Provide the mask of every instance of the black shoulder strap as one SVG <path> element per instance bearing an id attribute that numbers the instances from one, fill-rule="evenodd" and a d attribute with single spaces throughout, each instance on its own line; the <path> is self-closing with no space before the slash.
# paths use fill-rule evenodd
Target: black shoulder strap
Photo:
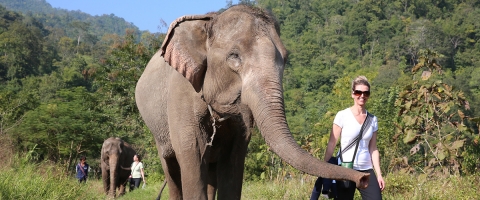
<path id="1" fill-rule="evenodd" d="M 78 165 L 83 174 L 86 176 L 86 174 L 83 168 L 80 164 L 80 162 Z"/>
<path id="2" fill-rule="evenodd" d="M 136 163 L 136 165 L 132 168 L 131 169 L 131 174 L 133 174 L 133 171 L 136 169 L 137 165 L 141 162 Z"/>
<path id="3" fill-rule="evenodd" d="M 346 151 L 350 149 L 356 144 L 356 147 L 353 156 L 352 161 L 352 163 L 355 158 L 356 153 L 358 149 L 359 143 L 362 137 L 364 131 L 369 127 L 371 122 L 373 119 L 373 115 L 367 112 L 367 115 L 365 120 L 360 130 L 359 134 L 344 150 L 340 149 L 340 157 L 343 163 L 343 158 L 342 154 L 346 152 Z"/>

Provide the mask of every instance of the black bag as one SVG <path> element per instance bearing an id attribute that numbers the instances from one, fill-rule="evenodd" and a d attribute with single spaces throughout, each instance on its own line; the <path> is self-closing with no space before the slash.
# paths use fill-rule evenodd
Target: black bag
<path id="1" fill-rule="evenodd" d="M 336 183 L 333 183 L 331 179 L 326 178 L 318 177 L 316 181 L 311 195 L 310 200 L 318 200 L 320 195 L 325 196 L 323 195 L 327 195 L 329 199 L 330 198 L 336 198 L 337 196 L 337 188 Z M 336 165 L 338 165 L 338 158 L 336 157 L 331 157 L 328 163 Z"/>
<path id="2" fill-rule="evenodd" d="M 335 183 L 331 182 L 334 180 L 325 178 L 318 177 L 314 186 L 311 196 L 310 200 L 318 200 L 320 194 L 328 194 L 328 198 L 337 198 L 337 186 L 342 188 L 346 188 L 355 187 L 355 182 L 346 180 L 335 180 Z M 358 145 L 365 127 L 369 126 L 370 123 L 374 116 L 367 112 L 367 116 L 363 124 L 359 134 L 344 150 L 340 150 L 339 156 L 332 156 L 328 162 L 328 163 L 338 165 L 338 157 L 343 161 L 342 156 L 343 153 L 350 149 L 356 144 L 356 147 L 353 158 L 354 158 L 357 150 L 358 150 Z M 342 162 L 341 166 L 351 168 L 353 168 L 353 160 L 352 158 L 352 162 Z"/>

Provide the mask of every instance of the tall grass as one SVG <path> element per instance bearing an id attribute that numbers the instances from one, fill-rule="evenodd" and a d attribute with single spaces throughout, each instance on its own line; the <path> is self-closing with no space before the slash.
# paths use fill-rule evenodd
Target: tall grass
<path id="1" fill-rule="evenodd" d="M 91 197 L 96 196 L 98 190 L 89 184 L 79 184 L 75 178 L 66 176 L 64 172 L 57 169 L 61 168 L 47 163 L 33 164 L 18 164 L 18 163 L 9 168 L 3 168 L 0 172 L 0 199 L 4 200 L 11 199 L 80 199 L 96 199 Z"/>
<path id="2" fill-rule="evenodd" d="M 17 155 L 11 165 L 0 167 L 0 200 L 20 199 L 24 200 L 37 199 L 60 199 L 64 200 L 75 199 L 81 200 L 88 199 L 106 199 L 101 180 L 90 180 L 85 184 L 79 184 L 75 178 L 64 171 L 62 167 L 51 163 L 45 162 L 34 164 L 31 162 L 27 162 L 28 158 L 22 158 Z M 399 174 L 388 174 L 385 178 L 386 184 L 386 188 L 383 194 L 383 199 L 387 200 L 408 199 L 478 199 L 480 192 L 477 187 L 480 185 L 480 176 L 458 177 L 454 176 L 442 179 L 430 179 L 424 182 L 417 176 L 397 173 Z M 259 181 L 251 182 L 247 181 L 243 183 L 242 199 L 254 200 L 285 199 L 309 199 L 316 178 L 308 175 L 303 175 L 296 178 L 281 181 Z M 132 192 L 128 192 L 123 196 L 116 198 L 121 200 L 154 199 L 157 197 L 161 184 L 160 182 L 148 182 L 146 189 L 137 189 Z M 168 185 L 162 195 L 162 199 L 168 199 Z M 361 199 L 357 191 L 354 199 Z"/>
<path id="3" fill-rule="evenodd" d="M 431 178 L 427 180 L 423 180 L 417 176 L 399 173 L 389 174 L 385 177 L 386 188 L 382 193 L 384 200 L 422 200 L 426 199 L 437 200 L 449 199 L 468 200 L 479 199 L 480 193 L 479 187 L 480 185 L 480 176 L 475 175 L 464 177 L 453 176 L 441 179 Z M 292 179 L 287 181 L 277 182 L 245 182 L 243 185 L 242 199 L 256 200 L 279 199 L 309 199 L 316 177 L 307 176 L 302 179 Z M 354 194 L 356 200 L 362 199 L 358 191 Z"/>

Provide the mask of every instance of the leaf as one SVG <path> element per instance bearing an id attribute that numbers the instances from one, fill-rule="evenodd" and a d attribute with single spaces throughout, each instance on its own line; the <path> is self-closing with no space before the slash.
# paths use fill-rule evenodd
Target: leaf
<path id="1" fill-rule="evenodd" d="M 416 123 L 416 118 L 418 117 L 405 116 L 403 120 L 405 121 L 405 125 L 408 126 L 414 126 Z"/>
<path id="2" fill-rule="evenodd" d="M 470 118 L 471 121 L 478 123 L 480 123 L 480 117 L 476 117 L 474 118 Z"/>
<path id="3" fill-rule="evenodd" d="M 404 157 L 402 157 L 403 164 L 407 166 L 408 166 L 408 159 L 405 155 Z"/>
<path id="4" fill-rule="evenodd" d="M 414 130 L 408 129 L 406 132 L 406 136 L 404 138 L 404 143 L 410 143 L 414 141 L 415 141 L 416 137 L 416 134 L 412 131 Z"/>
<path id="5" fill-rule="evenodd" d="M 407 91 L 403 91 L 399 93 L 399 98 L 402 98 L 406 97 L 409 92 Z"/>
<path id="6" fill-rule="evenodd" d="M 417 99 L 421 99 L 425 93 L 425 90 L 424 92 L 425 89 L 420 89 L 419 93 L 418 91 Z"/>
<path id="7" fill-rule="evenodd" d="M 458 113 L 461 119 L 463 120 L 465 117 L 464 113 L 460 110 L 458 110 Z"/>
<path id="8" fill-rule="evenodd" d="M 450 111 L 452 104 L 451 106 L 451 102 L 447 102 L 449 103 L 442 103 L 438 105 L 440 108 L 444 113 L 448 113 Z"/>
<path id="9" fill-rule="evenodd" d="M 412 68 L 412 72 L 414 73 L 425 65 L 424 64 L 422 61 L 422 59 L 419 60 L 421 61 Z"/>
<path id="10" fill-rule="evenodd" d="M 438 87 L 437 90 L 440 94 L 441 93 L 444 91 L 444 88 L 442 87 Z"/>
<path id="11" fill-rule="evenodd" d="M 468 130 L 468 126 L 467 128 L 463 123 L 462 121 L 462 123 L 458 123 L 457 127 L 458 131 L 463 132 Z"/>
<path id="12" fill-rule="evenodd" d="M 406 115 L 408 116 L 404 116 L 402 120 L 406 126 L 409 126 L 409 122 L 411 121 L 411 116 Z"/>
<path id="13" fill-rule="evenodd" d="M 443 151 L 439 151 L 437 155 L 438 159 L 440 160 L 444 160 L 446 157 L 445 153 Z"/>
<path id="14" fill-rule="evenodd" d="M 402 100 L 401 99 L 397 99 L 394 104 L 396 107 L 400 107 L 402 104 Z"/>
<path id="15" fill-rule="evenodd" d="M 410 110 L 411 104 L 412 106 L 412 101 L 409 101 L 405 103 L 405 106 L 406 110 Z"/>
<path id="16" fill-rule="evenodd" d="M 429 71 L 423 71 L 422 76 L 421 74 L 422 80 L 428 80 L 430 78 L 431 74 L 431 72 Z"/>
<path id="17" fill-rule="evenodd" d="M 462 147 L 463 147 L 465 140 L 465 139 L 463 140 L 458 140 L 454 142 L 453 143 L 450 148 L 451 149 L 457 150 Z"/>
<path id="18" fill-rule="evenodd" d="M 263 156 L 263 152 L 260 152 L 256 154 L 256 158 L 257 160 L 261 160 L 262 156 Z"/>

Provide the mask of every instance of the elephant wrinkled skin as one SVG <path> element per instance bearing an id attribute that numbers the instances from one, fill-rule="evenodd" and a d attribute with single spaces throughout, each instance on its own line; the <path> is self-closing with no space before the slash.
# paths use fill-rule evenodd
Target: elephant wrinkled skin
<path id="1" fill-rule="evenodd" d="M 125 189 L 128 178 L 131 172 L 130 168 L 133 161 L 133 158 L 136 153 L 134 149 L 130 145 L 119 138 L 111 137 L 104 141 L 101 152 L 101 160 L 102 178 L 104 190 L 106 194 L 115 198 L 117 187 L 119 191 L 119 195 L 125 194 Z"/>
<path id="2" fill-rule="evenodd" d="M 286 122 L 283 99 L 282 78 L 287 52 L 279 37 L 279 26 L 273 17 L 260 9 L 242 5 L 232 7 L 220 14 L 210 13 L 206 15 L 181 17 L 171 24 L 161 48 L 150 60 L 136 86 L 136 102 L 142 117 L 154 136 L 169 190 L 170 199 L 240 199 L 241 195 L 245 156 L 254 124 L 258 127 L 267 144 L 285 161 L 301 171 L 312 175 L 335 179 L 353 180 L 360 187 L 366 187 L 369 178 L 367 174 L 329 164 L 314 157 L 300 147 L 293 138 Z"/>

